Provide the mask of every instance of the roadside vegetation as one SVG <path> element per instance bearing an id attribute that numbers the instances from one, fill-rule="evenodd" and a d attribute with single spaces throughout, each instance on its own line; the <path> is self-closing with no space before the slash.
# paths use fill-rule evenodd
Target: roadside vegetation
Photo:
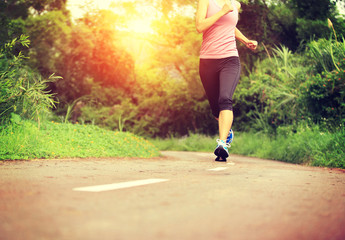
<path id="1" fill-rule="evenodd" d="M 143 138 L 128 132 L 123 132 L 106 130 L 93 125 L 83 125 L 77 124 L 52 122 L 44 121 L 38 130 L 37 122 L 26 120 L 21 120 L 19 116 L 14 115 L 12 119 L 12 123 L 0 129 L 0 160 L 46 158 L 44 159 L 59 158 L 72 158 L 103 157 L 135 157 L 146 158 L 159 156 L 159 151 L 153 144 Z"/>
<path id="2" fill-rule="evenodd" d="M 327 131 L 323 131 L 316 127 L 312 128 L 307 127 L 298 129 L 297 133 L 289 134 L 283 134 L 274 136 L 259 132 L 255 133 L 245 132 L 235 132 L 235 137 L 234 141 L 231 145 L 230 152 L 230 159 L 232 154 L 242 155 L 282 161 L 297 164 L 301 164 L 324 167 L 337 168 L 345 168 L 345 131 L 343 130 L 335 133 L 331 133 Z M 211 152 L 215 147 L 215 140 L 218 136 L 209 136 L 196 134 L 192 134 L 187 137 L 179 138 L 155 139 L 150 141 L 161 150 L 170 151 L 192 151 Z"/>
<path id="3" fill-rule="evenodd" d="M 159 151 L 143 138 L 150 139 L 161 150 L 213 151 L 217 132 L 217 124 L 212 115 L 198 75 L 198 57 L 202 36 L 196 32 L 194 18 L 188 11 L 196 7 L 196 0 L 159 0 L 139 1 L 135 4 L 123 2 L 106 9 L 97 9 L 90 0 L 85 7 L 86 14 L 77 19 L 72 19 L 65 0 L 29 0 L 15 1 L 10 0 L 0 2 L 0 16 L 3 26 L 0 30 L 0 159 L 17 159 L 75 157 L 131 156 L 144 157 L 157 156 Z M 310 0 L 260 1 L 242 1 L 242 11 L 238 26 L 244 34 L 260 43 L 258 50 L 254 54 L 238 43 L 242 67 L 241 79 L 234 96 L 234 130 L 236 134 L 232 149 L 232 153 L 313 165 L 344 168 L 345 96 L 345 18 L 336 8 L 336 1 L 320 0 L 317 6 Z M 149 32 L 137 32 L 129 29 L 130 22 L 125 19 L 136 19 L 142 24 L 149 19 Z"/>
<path id="4" fill-rule="evenodd" d="M 25 67 L 25 57 L 20 53 L 16 55 L 11 54 L 11 50 L 19 44 L 28 48 L 30 41 L 23 35 L 18 38 L 5 45 L 0 51 L 0 75 L 1 87 L 0 108 L 1 112 L 0 139 L 0 160 L 27 159 L 41 158 L 88 157 L 141 157 L 145 158 L 159 156 L 159 151 L 150 142 L 129 132 L 116 131 L 106 130 L 94 125 L 87 125 L 73 124 L 60 118 L 55 117 L 50 110 L 55 107 L 56 102 L 53 98 L 53 94 L 46 90 L 49 82 L 55 81 L 60 78 L 52 75 L 47 79 L 42 79 L 41 75 L 33 71 L 29 68 Z M 58 119 L 57 123 L 48 119 Z"/>

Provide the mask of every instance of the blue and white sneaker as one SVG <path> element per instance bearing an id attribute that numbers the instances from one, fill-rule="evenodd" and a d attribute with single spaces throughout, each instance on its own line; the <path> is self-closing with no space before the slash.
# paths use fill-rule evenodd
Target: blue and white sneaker
<path id="1" fill-rule="evenodd" d="M 230 143 L 231 144 L 234 138 L 234 134 L 232 129 L 230 129 L 229 133 L 226 140 L 226 143 L 229 144 L 229 147 L 231 147 Z"/>
<path id="2" fill-rule="evenodd" d="M 217 139 L 217 142 L 218 144 L 214 152 L 214 154 L 218 157 L 214 160 L 217 161 L 226 161 L 226 158 L 230 156 L 229 155 L 228 149 L 230 146 L 231 145 L 227 143 L 223 140 Z"/>

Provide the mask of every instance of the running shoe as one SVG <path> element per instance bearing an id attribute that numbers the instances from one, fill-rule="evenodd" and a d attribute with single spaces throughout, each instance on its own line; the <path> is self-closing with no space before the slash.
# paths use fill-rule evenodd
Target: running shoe
<path id="1" fill-rule="evenodd" d="M 223 140 L 217 139 L 217 142 L 218 144 L 214 152 L 214 154 L 218 157 L 214 160 L 219 161 L 226 161 L 226 158 L 229 156 L 228 147 L 230 147 L 230 144 L 228 144 Z"/>
<path id="2" fill-rule="evenodd" d="M 229 147 L 231 147 L 230 143 L 231 144 L 234 138 L 234 134 L 232 129 L 230 129 L 229 133 L 226 140 L 226 143 L 229 144 Z"/>

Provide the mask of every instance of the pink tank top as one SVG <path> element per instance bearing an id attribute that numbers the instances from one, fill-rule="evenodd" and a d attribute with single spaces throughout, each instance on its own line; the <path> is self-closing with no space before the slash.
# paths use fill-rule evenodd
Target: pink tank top
<path id="1" fill-rule="evenodd" d="M 200 52 L 200 58 L 209 59 L 216 59 L 229 57 L 234 56 L 238 56 L 237 45 L 236 47 L 235 31 L 236 25 L 238 21 L 238 12 L 237 8 L 232 0 L 231 0 L 234 10 L 223 16 L 208 29 L 203 33 L 203 40 Z M 213 0 L 209 0 L 209 3 L 206 18 L 210 17 L 218 12 L 223 8 L 220 6 Z"/>

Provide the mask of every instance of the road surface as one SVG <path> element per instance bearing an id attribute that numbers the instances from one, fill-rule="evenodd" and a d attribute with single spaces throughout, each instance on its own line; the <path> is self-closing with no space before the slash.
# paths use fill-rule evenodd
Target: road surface
<path id="1" fill-rule="evenodd" d="M 76 159 L 13 161 L 0 162 L 0 240 L 84 239 L 121 240 L 153 240 L 157 239 L 192 240 L 226 239 L 245 240 L 255 239 L 260 240 L 311 239 L 338 240 L 345 239 L 345 172 L 340 170 L 310 167 L 241 156 L 231 156 L 231 162 L 226 163 L 214 162 L 212 153 L 172 152 L 164 152 L 162 157 L 150 159 L 113 158 L 101 159 Z"/>

